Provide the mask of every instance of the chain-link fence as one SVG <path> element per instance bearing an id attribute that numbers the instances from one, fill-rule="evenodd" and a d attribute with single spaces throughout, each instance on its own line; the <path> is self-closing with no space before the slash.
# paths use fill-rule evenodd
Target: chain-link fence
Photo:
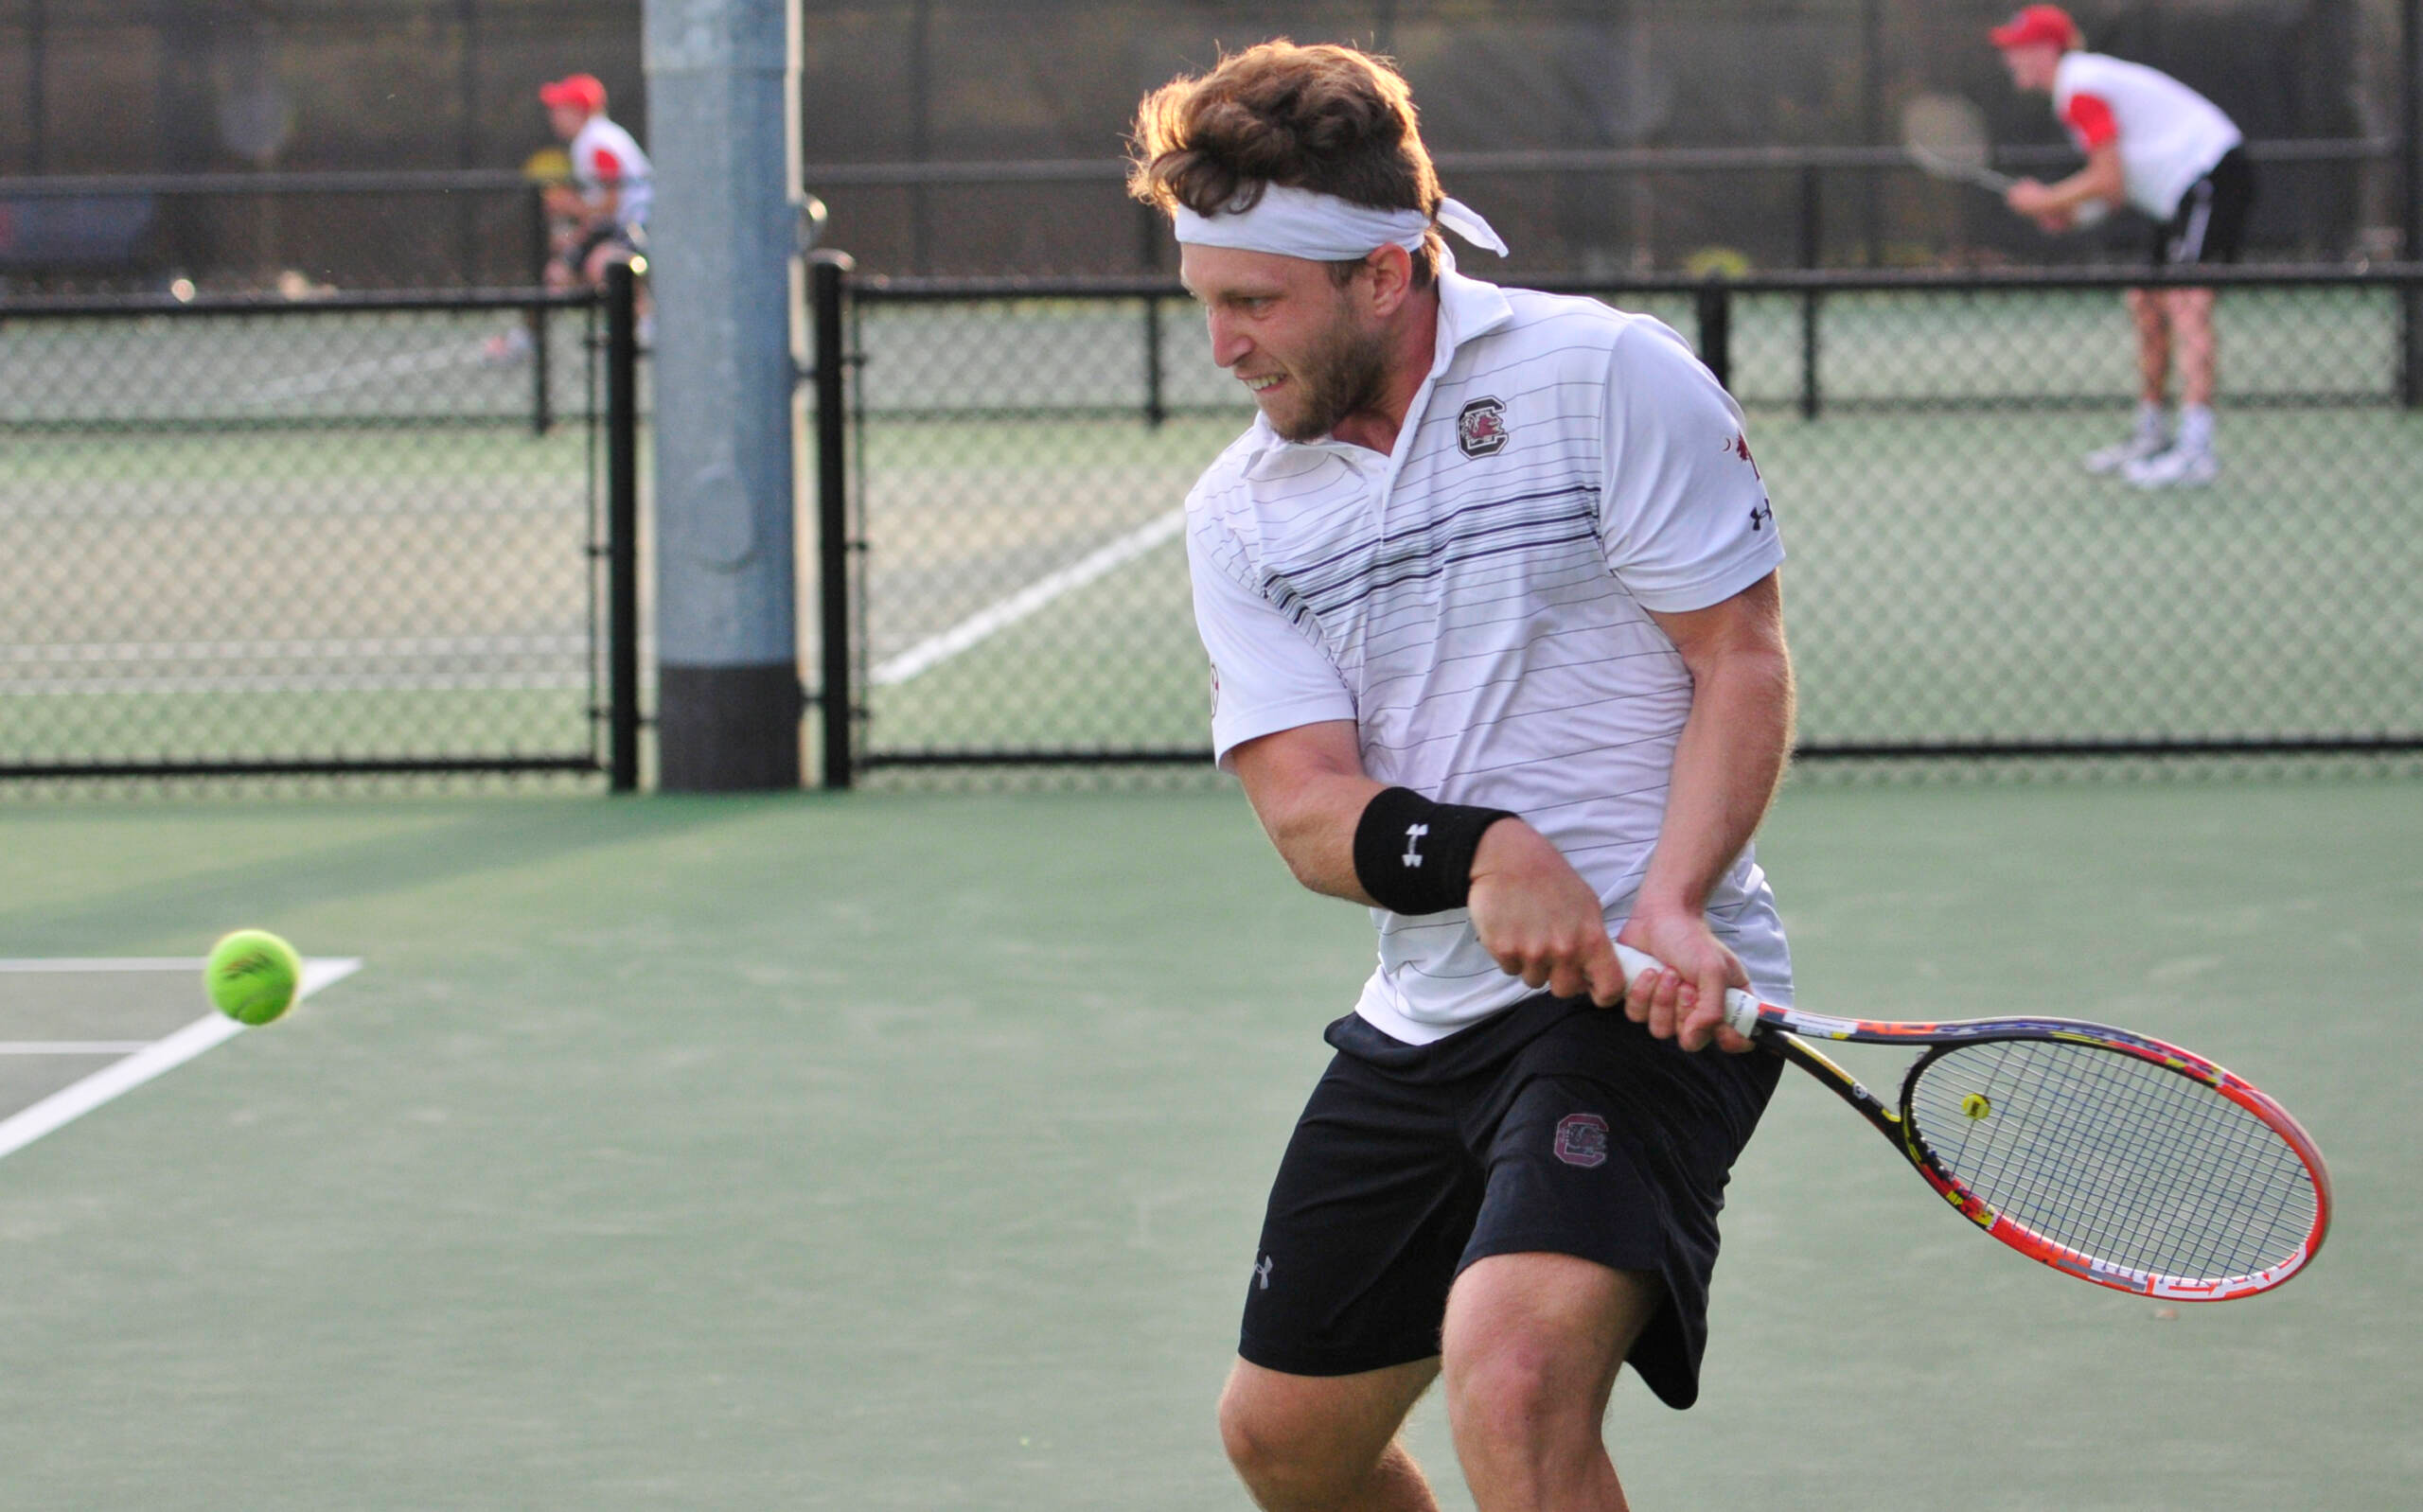
<path id="1" fill-rule="evenodd" d="M 2220 272 L 2220 478 L 2202 488 L 2140 488 L 2080 465 L 2131 426 L 2137 378 L 2121 274 L 1816 274 L 1706 284 L 1567 285 L 1653 313 L 1690 335 L 1744 403 L 1789 549 L 1788 617 L 1802 684 L 1803 758 L 2423 750 L 2422 531 L 2423 370 L 2414 360 L 2417 271 L 2247 270 Z M 1180 503 L 1194 477 L 1252 415 L 1241 388 L 1211 363 L 1200 317 L 1176 287 L 1154 281 L 1035 284 L 865 280 L 845 290 L 853 386 L 846 427 L 823 427 L 825 446 L 848 448 L 849 519 L 825 536 L 849 545 L 858 597 L 826 635 L 846 635 L 858 736 L 840 778 L 854 767 L 1195 761 L 1207 757 L 1206 673 L 1186 589 Z"/>
<path id="2" fill-rule="evenodd" d="M 614 300 L 528 293 L 343 299 L 313 303 L 0 302 L 0 779 L 444 771 L 608 772 L 619 786 L 632 781 L 632 324 L 627 278 Z"/>

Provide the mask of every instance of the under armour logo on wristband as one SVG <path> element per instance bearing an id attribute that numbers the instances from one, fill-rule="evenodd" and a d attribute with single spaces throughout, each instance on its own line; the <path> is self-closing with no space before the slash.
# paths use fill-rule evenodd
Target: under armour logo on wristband
<path id="1" fill-rule="evenodd" d="M 1423 864 L 1423 858 L 1418 850 L 1420 840 L 1429 833 L 1429 826 L 1425 824 L 1415 824 L 1407 827 L 1406 832 L 1407 848 L 1402 858 L 1404 865 L 1409 868 L 1420 868 Z"/>

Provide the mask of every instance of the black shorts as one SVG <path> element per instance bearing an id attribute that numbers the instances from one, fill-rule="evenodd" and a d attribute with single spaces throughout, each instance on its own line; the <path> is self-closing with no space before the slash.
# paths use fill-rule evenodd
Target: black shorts
<path id="1" fill-rule="evenodd" d="M 1449 1289 L 1465 1267 L 1491 1255 L 1548 1251 L 1662 1275 L 1668 1296 L 1627 1357 L 1654 1392 L 1677 1409 L 1695 1401 L 1724 1184 L 1777 1081 L 1781 1061 L 1769 1054 L 1686 1053 L 1614 1011 L 1541 995 L 1426 1046 L 1407 1046 L 1352 1014 L 1328 1027 L 1336 1054 L 1303 1111 L 1274 1183 L 1245 1310 L 1239 1353 L 1252 1363 L 1289 1374 L 1335 1377 L 1436 1356 Z"/>
<path id="2" fill-rule="evenodd" d="M 601 247 L 611 244 L 631 255 L 644 254 L 646 249 L 645 233 L 638 227 L 608 226 L 592 230 L 561 255 L 560 260 L 576 274 L 581 273 L 592 255 Z"/>
<path id="3" fill-rule="evenodd" d="M 2255 199 L 2255 179 L 2250 164 L 2240 149 L 2234 147 L 2184 194 L 2171 219 L 2153 231 L 2150 260 L 2155 268 L 2236 263 L 2240 255 L 2248 216 Z"/>

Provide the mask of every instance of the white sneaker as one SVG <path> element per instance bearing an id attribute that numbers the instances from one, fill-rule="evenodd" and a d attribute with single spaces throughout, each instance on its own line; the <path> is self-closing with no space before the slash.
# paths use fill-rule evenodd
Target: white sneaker
<path id="1" fill-rule="evenodd" d="M 2220 466 L 2217 456 L 2210 448 L 2174 447 L 2131 464 L 2124 470 L 2124 477 L 2132 485 L 2145 489 L 2202 486 L 2212 483 L 2218 477 Z"/>
<path id="2" fill-rule="evenodd" d="M 2165 451 L 2170 444 L 2161 433 L 2141 431 L 2121 442 L 2090 452 L 2082 459 L 2085 468 L 2092 474 L 2105 475 L 2123 471 L 2131 466 Z"/>

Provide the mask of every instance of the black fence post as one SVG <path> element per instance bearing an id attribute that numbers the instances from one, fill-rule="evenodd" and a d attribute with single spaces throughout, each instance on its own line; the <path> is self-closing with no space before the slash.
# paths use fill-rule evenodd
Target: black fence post
<path id="1" fill-rule="evenodd" d="M 1801 303 L 1801 363 L 1800 412 L 1803 419 L 1816 419 L 1820 409 L 1819 366 L 1819 293 L 1812 288 L 1803 291 Z M 1803 167 L 1800 202 L 1799 263 L 1803 270 L 1815 270 L 1822 266 L 1824 223 L 1820 170 L 1813 166 Z"/>
<path id="2" fill-rule="evenodd" d="M 1699 356 L 1720 385 L 1730 389 L 1730 291 L 1722 274 L 1710 273 L 1695 292 Z"/>
<path id="3" fill-rule="evenodd" d="M 818 698 L 822 736 L 822 786 L 847 790 L 853 783 L 855 707 L 852 681 L 852 601 L 846 448 L 848 428 L 844 326 L 847 280 L 855 263 L 846 254 L 822 250 L 810 255 L 810 275 L 818 479 L 821 687 Z"/>
<path id="4" fill-rule="evenodd" d="M 525 312 L 525 330 L 531 344 L 533 394 L 532 423 L 534 436 L 544 437 L 552 430 L 550 362 L 548 345 L 548 309 L 543 306 L 534 306 Z M 533 277 L 542 283 L 550 254 L 547 218 L 542 188 L 534 185 L 528 196 L 533 244 Z"/>
<path id="5" fill-rule="evenodd" d="M 610 731 L 609 770 L 611 792 L 635 792 L 639 784 L 639 644 L 637 570 L 637 387 L 636 278 L 628 264 L 615 263 L 607 269 L 606 300 L 607 509 L 609 726 Z"/>
<path id="6" fill-rule="evenodd" d="M 2406 264 L 2423 263 L 2423 2 L 2404 0 L 2400 7 L 2401 135 L 2398 158 L 2401 237 L 2396 258 Z M 2406 409 L 2423 408 L 2423 290 L 2412 281 L 2402 283 L 2397 290 L 2401 328 L 2400 397 Z"/>
<path id="7" fill-rule="evenodd" d="M 1160 299 L 1148 294 L 1143 300 L 1145 380 L 1146 384 L 1145 420 L 1148 426 L 1158 430 L 1167 418 L 1164 392 L 1164 359 L 1160 314 Z"/>

